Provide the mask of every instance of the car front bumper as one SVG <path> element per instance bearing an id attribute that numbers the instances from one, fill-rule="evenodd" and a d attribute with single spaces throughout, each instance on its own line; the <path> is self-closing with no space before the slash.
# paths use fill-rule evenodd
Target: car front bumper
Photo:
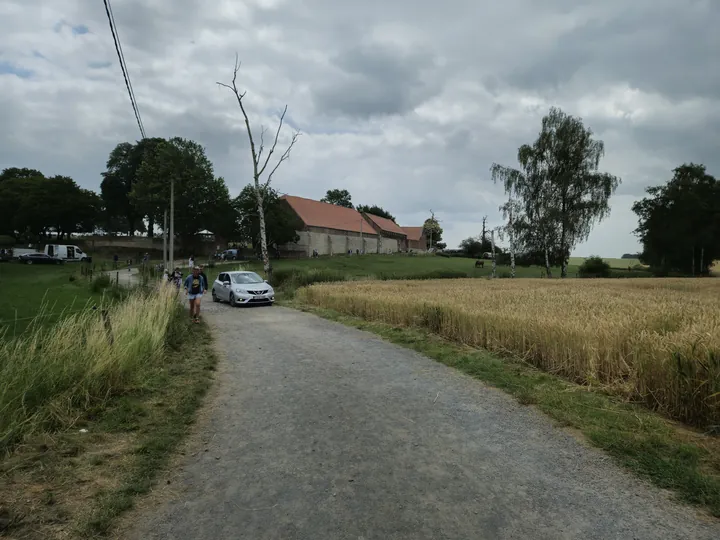
<path id="1" fill-rule="evenodd" d="M 247 295 L 243 293 L 236 293 L 236 303 L 245 305 L 258 304 L 271 304 L 275 302 L 274 294 L 251 295 Z"/>

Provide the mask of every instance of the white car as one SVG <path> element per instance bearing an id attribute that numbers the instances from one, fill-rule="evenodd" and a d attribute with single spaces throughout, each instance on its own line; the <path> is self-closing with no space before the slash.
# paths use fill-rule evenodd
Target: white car
<path id="1" fill-rule="evenodd" d="M 212 298 L 214 302 L 227 301 L 232 306 L 254 304 L 262 304 L 273 305 L 275 298 L 275 294 L 273 288 L 260 276 L 254 272 L 248 271 L 231 271 L 229 272 L 221 272 L 213 283 L 211 291 Z"/>

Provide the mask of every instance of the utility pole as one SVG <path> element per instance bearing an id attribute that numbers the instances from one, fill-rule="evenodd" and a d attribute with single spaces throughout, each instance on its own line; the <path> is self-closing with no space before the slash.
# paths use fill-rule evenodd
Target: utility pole
<path id="1" fill-rule="evenodd" d="M 363 230 L 363 219 L 361 214 L 360 225 L 360 230 L 361 250 L 361 255 L 363 251 L 364 252 Z"/>
<path id="2" fill-rule="evenodd" d="M 491 235 L 492 257 L 492 278 L 496 278 L 496 265 L 495 246 L 494 237 L 495 229 L 491 229 Z"/>
<path id="3" fill-rule="evenodd" d="M 168 262 L 167 241 L 168 237 L 167 222 L 168 212 L 166 208 L 164 212 L 163 225 L 163 268 L 165 272 L 169 272 L 168 267 Z"/>
<path id="4" fill-rule="evenodd" d="M 169 267 L 173 269 L 175 268 L 174 261 L 174 237 L 175 239 L 174 225 L 174 178 L 171 178 L 170 203 L 170 227 L 169 250 L 169 260 L 170 264 Z"/>

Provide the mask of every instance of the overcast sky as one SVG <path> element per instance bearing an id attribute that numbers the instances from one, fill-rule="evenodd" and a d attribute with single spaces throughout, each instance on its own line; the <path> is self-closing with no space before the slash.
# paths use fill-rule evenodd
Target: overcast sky
<path id="1" fill-rule="evenodd" d="M 607 145 L 601 168 L 624 180 L 611 202 L 612 213 L 573 254 L 614 257 L 639 249 L 632 231 L 638 222 L 629 208 L 648 186 L 668 181 L 673 168 L 689 160 L 706 164 L 711 174 L 720 175 L 720 3 L 716 0 L 448 0 L 114 0 L 112 5 L 133 86 L 148 136 L 181 136 L 199 141 L 234 195 L 252 179 L 249 152 L 238 108 L 228 91 L 217 87 L 216 81 L 229 82 L 236 51 L 243 64 L 238 78 L 255 128 L 275 125 L 278 110 L 289 104 L 287 139 L 295 127 L 303 133 L 290 158 L 276 174 L 275 187 L 282 192 L 318 199 L 330 188 L 348 188 L 355 204 L 379 204 L 395 215 L 402 225 L 420 225 L 432 209 L 441 220 L 449 246 L 480 232 L 483 214 L 491 225 L 501 225 L 502 190 L 491 183 L 489 169 L 493 161 L 515 166 L 517 147 L 533 141 L 551 104 L 580 117 Z M 81 186 L 97 190 L 109 151 L 118 143 L 139 138 L 101 0 L 3 0 L 0 4 L 0 167 L 24 166 L 73 177 Z"/>

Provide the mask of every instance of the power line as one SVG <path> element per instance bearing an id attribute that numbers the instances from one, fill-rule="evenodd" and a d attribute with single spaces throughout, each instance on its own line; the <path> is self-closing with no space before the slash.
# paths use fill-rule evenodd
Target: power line
<path id="1" fill-rule="evenodd" d="M 137 104 L 134 93 L 125 62 L 124 56 L 115 24 L 114 17 L 109 1 L 110 0 L 103 0 L 109 24 L 123 75 L 130 100 L 142 138 L 146 138 L 144 127 Z"/>

